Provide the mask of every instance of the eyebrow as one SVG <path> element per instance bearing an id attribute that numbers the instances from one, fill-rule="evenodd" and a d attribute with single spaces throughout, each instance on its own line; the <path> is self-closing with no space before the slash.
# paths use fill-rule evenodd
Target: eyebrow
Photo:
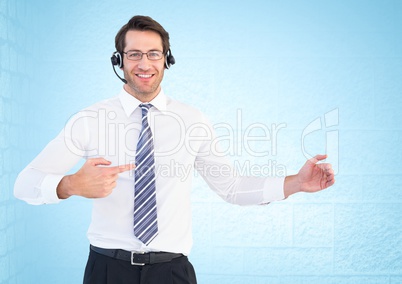
<path id="1" fill-rule="evenodd" d="M 146 52 L 142 52 L 145 53 L 153 51 L 164 52 L 162 50 L 156 49 L 151 49 Z M 131 49 L 127 51 L 124 52 L 136 51 L 141 52 L 143 51 L 135 49 Z"/>

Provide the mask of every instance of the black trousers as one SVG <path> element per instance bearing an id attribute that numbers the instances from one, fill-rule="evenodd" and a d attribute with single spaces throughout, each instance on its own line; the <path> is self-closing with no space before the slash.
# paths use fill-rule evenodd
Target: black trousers
<path id="1" fill-rule="evenodd" d="M 197 284 L 194 268 L 186 256 L 176 258 L 169 262 L 159 263 L 150 265 L 138 266 L 133 265 L 128 261 L 124 261 L 103 255 L 90 250 L 90 252 L 84 276 L 84 284 Z"/>

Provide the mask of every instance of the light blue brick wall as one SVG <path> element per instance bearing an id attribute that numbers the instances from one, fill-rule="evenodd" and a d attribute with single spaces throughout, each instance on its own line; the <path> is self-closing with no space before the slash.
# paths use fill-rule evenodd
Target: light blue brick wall
<path id="1" fill-rule="evenodd" d="M 114 37 L 118 29 L 134 14 L 151 15 L 170 31 L 172 48 L 177 64 L 167 71 L 163 85 L 168 95 L 197 107 L 206 113 L 213 123 L 225 122 L 236 137 L 242 136 L 253 123 L 263 124 L 273 133 L 274 126 L 282 126 L 271 141 L 246 144 L 243 139 L 232 141 L 236 148 L 231 158 L 239 166 L 252 165 L 271 174 L 293 173 L 306 161 L 303 153 L 312 154 L 328 151 L 337 171 L 337 185 L 321 193 L 296 195 L 285 201 L 262 207 L 240 207 L 224 203 L 197 177 L 193 191 L 194 248 L 190 256 L 201 284 L 250 283 L 384 283 L 391 284 L 402 283 L 402 163 L 402 117 L 400 110 L 402 103 L 402 2 L 398 0 L 312 1 L 236 1 L 105 1 L 81 0 L 74 4 L 67 0 L 56 1 L 0 0 L 0 194 L 0 283 L 80 283 L 88 251 L 85 233 L 90 220 L 91 201 L 75 198 L 57 205 L 34 207 L 12 198 L 12 186 L 17 173 L 56 135 L 71 114 L 85 106 L 116 94 L 122 86 L 112 72 L 109 59 L 114 49 Z M 322 124 L 315 133 L 306 130 L 314 121 Z M 258 158 L 249 150 L 270 152 Z M 222 127 L 218 132 L 227 135 Z"/>
<path id="2" fill-rule="evenodd" d="M 32 80 L 32 47 L 34 42 L 31 37 L 29 28 L 33 13 L 25 1 L 15 1 L 1 0 L 0 5 L 0 283 L 21 283 L 24 276 L 24 265 L 21 265 L 21 257 L 27 244 L 25 227 L 26 223 L 24 209 L 25 205 L 15 199 L 12 192 L 14 181 L 18 172 L 26 162 L 25 157 L 32 154 L 25 127 L 28 120 L 28 110 L 30 98 L 25 95 L 29 89 L 29 85 Z"/>

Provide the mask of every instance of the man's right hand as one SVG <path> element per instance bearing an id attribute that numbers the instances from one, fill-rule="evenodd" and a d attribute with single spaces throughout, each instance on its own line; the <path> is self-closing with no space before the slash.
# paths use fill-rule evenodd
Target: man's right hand
<path id="1" fill-rule="evenodd" d="M 87 160 L 83 166 L 74 174 L 63 177 L 57 188 L 57 194 L 60 199 L 65 199 L 73 195 L 89 198 L 102 198 L 107 196 L 112 193 L 113 190 L 116 186 L 116 181 L 118 177 L 118 174 L 132 169 L 136 166 L 129 164 L 111 167 L 107 167 L 112 163 L 102 158 L 93 158 Z"/>

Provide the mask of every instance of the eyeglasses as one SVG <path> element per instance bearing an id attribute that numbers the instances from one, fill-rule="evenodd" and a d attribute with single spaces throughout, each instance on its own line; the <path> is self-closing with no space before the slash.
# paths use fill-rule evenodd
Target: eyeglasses
<path id="1" fill-rule="evenodd" d="M 135 50 L 134 51 L 122 52 L 127 55 L 127 59 L 134 61 L 138 61 L 142 59 L 143 55 L 146 54 L 148 59 L 152 61 L 154 61 L 162 59 L 164 55 L 162 51 L 154 50 L 149 51 L 145 53 Z"/>

